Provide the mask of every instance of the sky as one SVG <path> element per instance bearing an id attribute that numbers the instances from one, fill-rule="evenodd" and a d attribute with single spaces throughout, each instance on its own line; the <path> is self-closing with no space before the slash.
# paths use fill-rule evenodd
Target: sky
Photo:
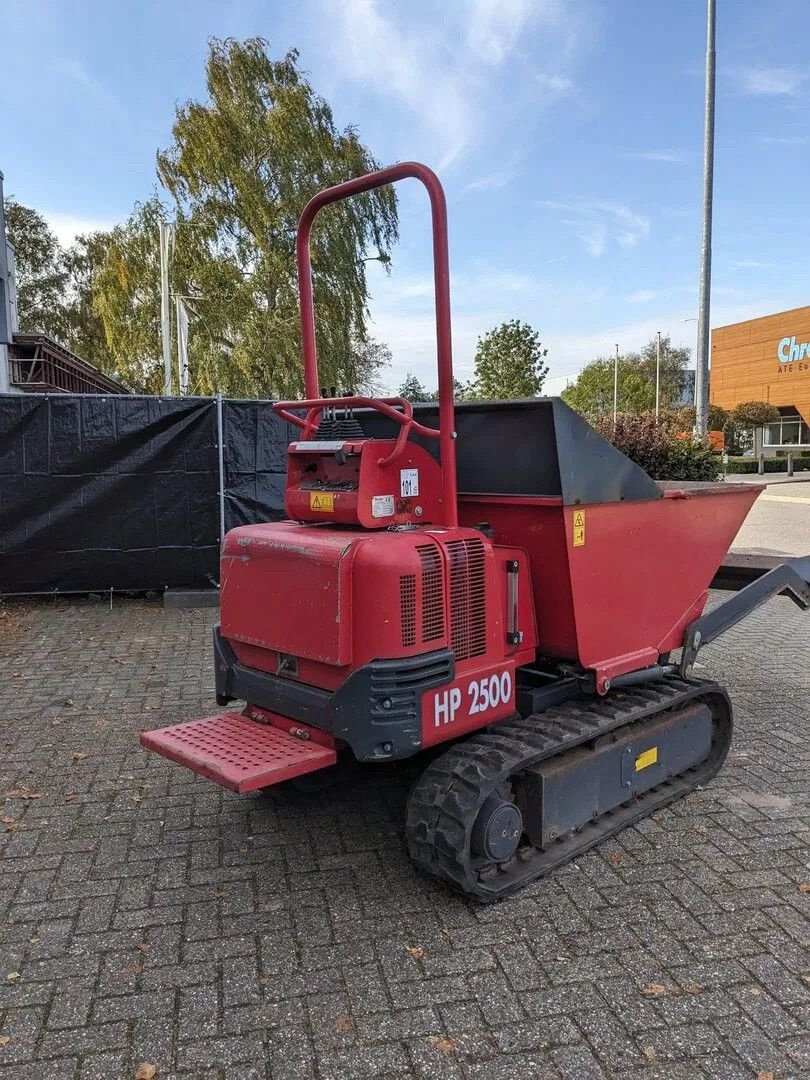
<path id="1" fill-rule="evenodd" d="M 0 17 L 4 77 L 0 81 L 0 164 L 7 192 L 44 213 L 61 240 L 121 221 L 156 184 L 155 151 L 169 145 L 175 104 L 203 96 L 207 38 L 263 36 L 276 56 L 295 46 L 316 90 L 331 102 L 338 125 L 355 125 L 364 143 L 382 165 L 413 158 L 434 167 L 445 185 L 450 219 L 451 279 L 456 374 L 470 377 L 477 337 L 506 319 L 519 318 L 535 326 L 548 350 L 547 392 L 556 393 L 593 357 L 639 348 L 659 330 L 694 348 L 697 312 L 703 133 L 704 0 L 231 0 L 150 0 L 114 4 L 89 0 L 3 0 Z M 807 304 L 810 146 L 810 80 L 801 45 L 810 35 L 810 7 L 805 0 L 718 0 L 716 138 L 712 326 Z M 400 184 L 400 239 L 389 275 L 370 263 L 372 333 L 392 348 L 393 363 L 384 380 L 393 391 L 408 371 L 436 386 L 429 218 L 425 194 L 414 180 Z"/>

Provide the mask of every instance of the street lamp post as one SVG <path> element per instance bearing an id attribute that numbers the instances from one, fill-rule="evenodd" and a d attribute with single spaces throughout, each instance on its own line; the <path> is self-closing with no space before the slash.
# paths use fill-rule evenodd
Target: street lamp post
<path id="1" fill-rule="evenodd" d="M 715 108 L 715 46 L 716 0 L 707 0 L 707 27 L 705 81 L 704 152 L 703 202 L 698 329 L 695 399 L 696 408 L 695 435 L 698 439 L 705 438 L 708 426 L 711 258 Z"/>
<path id="2" fill-rule="evenodd" d="M 173 242 L 175 226 L 171 223 L 160 221 L 159 227 L 160 276 L 161 288 L 161 338 L 164 369 L 164 394 L 169 397 L 172 393 L 171 319 L 169 284 L 169 266 L 170 248 Z"/>
<path id="3" fill-rule="evenodd" d="M 657 421 L 659 417 L 660 389 L 660 370 L 661 332 L 659 329 L 657 332 L 656 357 L 656 373 L 655 396 L 655 415 Z"/>
<path id="4" fill-rule="evenodd" d="M 618 376 L 619 354 L 619 345 L 615 344 L 614 377 L 613 406 L 613 423 L 615 428 L 617 422 L 618 400 Z"/>

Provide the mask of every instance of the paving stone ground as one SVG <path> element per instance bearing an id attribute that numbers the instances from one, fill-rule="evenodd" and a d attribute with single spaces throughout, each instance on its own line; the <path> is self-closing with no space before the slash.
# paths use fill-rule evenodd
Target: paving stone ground
<path id="1" fill-rule="evenodd" d="M 731 1079 L 810 1076 L 810 896 L 800 888 L 810 881 L 810 619 L 784 599 L 773 601 L 705 654 L 706 671 L 728 684 L 737 707 L 737 729 L 728 766 L 709 787 L 627 831 L 510 902 L 479 908 L 414 875 L 402 849 L 403 805 L 414 766 L 359 767 L 334 789 L 313 798 L 286 792 L 238 797 L 138 748 L 138 731 L 214 711 L 208 632 L 216 612 L 167 611 L 146 602 L 46 602 L 0 608 L 0 796 L 5 795 L 0 842 L 0 1080 L 102 1080 L 132 1077 L 144 1062 L 158 1066 L 158 1080 L 294 1080 L 366 1077 L 509 1078 Z"/>

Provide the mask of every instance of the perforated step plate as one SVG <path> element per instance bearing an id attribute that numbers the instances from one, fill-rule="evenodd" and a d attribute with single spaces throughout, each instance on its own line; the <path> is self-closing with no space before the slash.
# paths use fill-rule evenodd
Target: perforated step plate
<path id="1" fill-rule="evenodd" d="M 140 737 L 141 745 L 208 778 L 237 793 L 244 793 L 279 783 L 334 764 L 337 760 L 334 749 L 299 739 L 273 726 L 260 724 L 236 712 L 224 712 L 216 715 L 142 733 Z"/>

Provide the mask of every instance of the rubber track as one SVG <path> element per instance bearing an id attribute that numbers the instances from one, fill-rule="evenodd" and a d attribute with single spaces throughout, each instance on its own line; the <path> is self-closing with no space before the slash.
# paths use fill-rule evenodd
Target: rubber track
<path id="1" fill-rule="evenodd" d="M 408 804 L 406 834 L 410 856 L 419 869 L 443 880 L 455 889 L 486 903 L 505 897 L 571 859 L 627 825 L 646 816 L 710 779 L 721 767 L 731 738 L 732 708 L 725 690 L 714 682 L 672 676 L 660 683 L 612 692 L 605 698 L 581 697 L 553 707 L 544 712 L 502 723 L 454 745 L 429 765 L 412 789 Z M 523 845 L 507 864 L 477 865 L 470 855 L 470 836 L 477 813 L 487 794 L 527 768 L 611 732 L 682 707 L 701 699 L 711 706 L 714 722 L 712 749 L 705 761 L 592 821 L 543 850 Z"/>

